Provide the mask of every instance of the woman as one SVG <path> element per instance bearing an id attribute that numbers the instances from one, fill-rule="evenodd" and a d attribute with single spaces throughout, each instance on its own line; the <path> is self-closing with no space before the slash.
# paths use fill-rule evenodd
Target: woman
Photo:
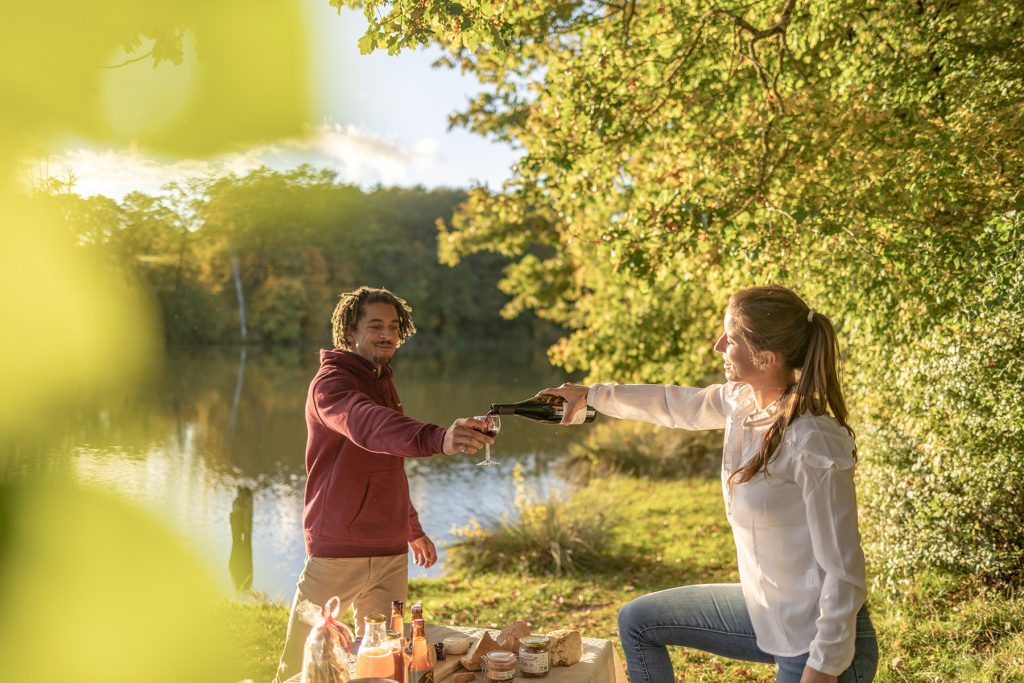
<path id="1" fill-rule="evenodd" d="M 610 416 L 687 429 L 725 429 L 725 440 L 721 476 L 727 513 L 737 549 L 740 583 L 687 586 L 645 595 L 630 602 L 619 611 L 619 628 L 631 683 L 669 683 L 675 679 L 666 646 L 679 645 L 747 661 L 776 663 L 778 683 L 863 682 L 872 680 L 878 660 L 877 645 L 865 604 L 866 592 L 864 558 L 860 545 L 853 475 L 856 452 L 840 384 L 838 347 L 833 324 L 786 287 L 768 286 L 743 289 L 731 297 L 724 321 L 724 332 L 713 348 L 723 355 L 726 382 L 701 389 L 674 386 L 597 384 L 592 386 L 568 385 L 541 392 L 566 398 L 563 422 L 587 404 Z"/>

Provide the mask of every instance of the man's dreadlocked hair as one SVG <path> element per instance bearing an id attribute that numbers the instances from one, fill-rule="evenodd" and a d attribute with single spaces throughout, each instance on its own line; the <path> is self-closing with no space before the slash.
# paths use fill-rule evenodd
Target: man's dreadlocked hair
<path id="1" fill-rule="evenodd" d="M 399 328 L 398 330 L 399 344 L 403 343 L 416 332 L 411 316 L 412 311 L 407 302 L 386 289 L 361 286 L 355 290 L 342 294 L 332 316 L 332 335 L 335 348 L 349 349 L 348 335 L 355 332 L 359 320 L 364 313 L 364 305 L 374 303 L 392 304 L 397 312 Z"/>

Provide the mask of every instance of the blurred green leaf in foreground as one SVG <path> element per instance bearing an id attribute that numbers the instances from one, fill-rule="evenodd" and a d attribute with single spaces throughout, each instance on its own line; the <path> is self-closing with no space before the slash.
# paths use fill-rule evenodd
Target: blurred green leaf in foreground
<path id="1" fill-rule="evenodd" d="M 66 468 L 34 461 L 37 453 L 54 451 L 46 433 L 56 434 L 67 406 L 89 404 L 99 391 L 130 385 L 161 359 L 150 306 L 125 274 L 88 256 L 73 213 L 60 210 L 60 204 L 31 201 L 21 180 L 24 165 L 69 140 L 114 148 L 135 144 L 157 154 L 196 156 L 217 153 L 299 132 L 308 107 L 306 53 L 299 3 L 182 0 L 58 2 L 8 6 L 0 33 L 0 164 L 0 319 L 5 327 L 0 339 L 0 488 L 0 655 L 5 679 L 31 681 L 224 681 L 230 647 L 218 637 L 224 631 L 211 615 L 217 599 L 212 582 L 196 553 L 154 520 L 102 490 L 86 489 L 65 474 Z"/>

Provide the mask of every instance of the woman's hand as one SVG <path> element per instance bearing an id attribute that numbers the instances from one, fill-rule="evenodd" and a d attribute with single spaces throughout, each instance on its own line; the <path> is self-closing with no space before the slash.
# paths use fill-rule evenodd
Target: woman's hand
<path id="1" fill-rule="evenodd" d="M 806 665 L 804 669 L 799 683 L 837 683 L 839 677 L 826 674 Z"/>
<path id="2" fill-rule="evenodd" d="M 540 395 L 550 395 L 562 397 L 565 401 L 561 424 L 571 424 L 571 420 L 578 410 L 585 408 L 587 396 L 589 391 L 589 386 L 572 383 L 564 383 L 560 387 L 544 389 L 537 393 Z"/>

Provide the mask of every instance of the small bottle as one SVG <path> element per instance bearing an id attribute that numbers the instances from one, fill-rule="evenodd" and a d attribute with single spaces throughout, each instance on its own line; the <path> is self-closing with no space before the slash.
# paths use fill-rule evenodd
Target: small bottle
<path id="1" fill-rule="evenodd" d="M 356 660 L 356 678 L 393 678 L 395 662 L 386 634 L 386 620 L 383 614 L 372 614 L 365 617 L 365 629 Z"/>
<path id="2" fill-rule="evenodd" d="M 394 661 L 394 680 L 398 683 L 405 683 L 406 666 L 403 643 L 404 639 L 400 631 L 392 630 L 386 632 L 391 651 Z"/>
<path id="3" fill-rule="evenodd" d="M 405 632 L 404 625 L 404 601 L 400 600 L 394 600 L 391 604 L 391 608 L 390 629 L 397 632 L 403 637 Z"/>
<path id="4" fill-rule="evenodd" d="M 424 623 L 422 619 L 412 619 L 412 635 L 410 644 L 407 649 L 411 654 L 411 660 L 409 664 L 408 674 L 406 683 L 433 683 L 433 665 L 431 661 Z"/>
<path id="5" fill-rule="evenodd" d="M 562 419 L 565 401 L 562 397 L 547 395 L 537 395 L 529 399 L 515 403 L 496 403 L 491 405 L 491 412 L 496 415 L 514 415 L 538 422 L 552 424 L 560 424 Z M 574 415 L 570 424 L 592 423 L 596 418 L 596 410 L 588 405 L 583 409 L 578 410 Z"/>
<path id="6" fill-rule="evenodd" d="M 423 607 L 421 603 L 415 603 L 410 606 L 410 614 L 411 612 L 410 621 L 409 634 L 407 637 L 411 642 L 411 621 L 418 619 L 423 619 Z"/>

